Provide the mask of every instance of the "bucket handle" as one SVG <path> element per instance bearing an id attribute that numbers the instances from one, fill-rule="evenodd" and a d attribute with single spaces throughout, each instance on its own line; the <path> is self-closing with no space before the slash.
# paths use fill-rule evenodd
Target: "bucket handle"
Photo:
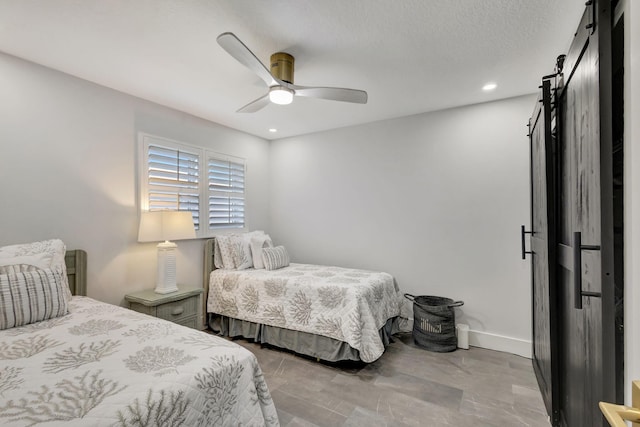
<path id="1" fill-rule="evenodd" d="M 461 301 L 457 301 L 447 305 L 447 308 L 451 308 L 463 306 L 465 302 Z M 413 302 L 415 302 L 415 296 L 411 294 L 405 292 L 404 297 Z"/>

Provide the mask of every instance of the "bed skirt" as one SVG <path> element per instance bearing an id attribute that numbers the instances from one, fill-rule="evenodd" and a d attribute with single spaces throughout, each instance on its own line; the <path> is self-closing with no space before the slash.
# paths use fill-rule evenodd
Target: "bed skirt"
<path id="1" fill-rule="evenodd" d="M 348 343 L 331 338 L 319 335 L 261 324 L 220 315 L 213 313 L 207 313 L 209 328 L 219 335 L 231 337 L 242 337 L 263 344 L 267 344 L 292 351 L 296 353 L 331 362 L 344 361 L 361 361 L 359 351 L 351 347 Z M 395 317 L 388 320 L 384 326 L 379 330 L 380 337 L 385 347 L 391 342 L 391 336 L 400 331 L 398 323 L 399 319 Z"/>

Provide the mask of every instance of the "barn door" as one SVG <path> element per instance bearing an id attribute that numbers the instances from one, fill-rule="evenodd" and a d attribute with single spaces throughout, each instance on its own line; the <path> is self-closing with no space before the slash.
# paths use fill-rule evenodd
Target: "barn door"
<path id="1" fill-rule="evenodd" d="M 551 83 L 549 79 L 542 81 L 541 92 L 529 123 L 530 153 L 531 165 L 530 169 L 531 197 L 531 228 L 532 282 L 533 366 L 548 414 L 557 422 L 558 410 L 557 400 L 558 396 L 556 379 L 557 373 L 557 353 L 553 350 L 557 345 L 557 338 L 555 268 L 555 213 L 553 139 L 551 121 L 552 114 L 551 97 Z M 526 232 L 523 227 L 523 239 Z M 523 248 L 523 258 L 526 253 Z"/>
<path id="2" fill-rule="evenodd" d="M 613 271 L 612 179 L 611 172 L 611 68 L 610 45 L 611 24 L 610 1 L 587 2 L 587 9 L 566 59 L 563 72 L 564 84 L 559 90 L 558 106 L 560 137 L 558 141 L 558 215 L 557 219 L 558 259 L 557 283 L 558 287 L 559 403 L 561 425 L 569 426 L 605 426 L 598 408 L 599 400 L 612 401 L 616 400 L 615 367 L 615 313 Z"/>

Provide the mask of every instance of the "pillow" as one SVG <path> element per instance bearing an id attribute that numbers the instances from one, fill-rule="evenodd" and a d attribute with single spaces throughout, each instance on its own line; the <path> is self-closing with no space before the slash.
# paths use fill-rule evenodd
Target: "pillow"
<path id="1" fill-rule="evenodd" d="M 236 250 L 236 255 L 234 259 L 236 269 L 241 270 L 249 268 L 254 267 L 254 263 L 251 249 L 250 245 L 251 241 L 251 238 L 265 235 L 264 231 L 256 230 L 257 231 L 248 232 L 241 235 L 242 241 L 237 245 L 239 246 L 234 246 Z"/>
<path id="2" fill-rule="evenodd" d="M 279 246 L 275 247 L 268 247 L 262 249 L 262 260 L 264 264 L 264 268 L 267 270 L 274 270 L 288 266 L 290 262 L 288 254 L 284 246 Z"/>
<path id="3" fill-rule="evenodd" d="M 243 235 L 241 236 L 236 236 L 233 242 L 234 254 L 234 263 L 237 270 L 243 270 L 248 268 L 253 267 L 253 263 L 250 246 L 250 241 L 247 235 Z"/>
<path id="4" fill-rule="evenodd" d="M 68 303 L 64 293 L 68 286 L 62 278 L 67 276 L 59 269 L 47 268 L 13 274 L 6 274 L 0 275 L 0 320 L 0 330 L 29 324 L 65 315 L 68 311 Z"/>
<path id="5" fill-rule="evenodd" d="M 71 293 L 69 288 L 65 261 L 66 247 L 63 241 L 59 239 L 52 239 L 36 242 L 0 247 L 0 258 L 6 261 L 7 265 L 20 265 L 20 262 L 11 261 L 7 261 L 6 258 L 16 258 L 26 256 L 34 256 L 46 254 L 52 258 L 48 267 L 54 269 L 59 269 L 62 274 L 62 280 L 66 287 L 64 294 L 67 300 L 71 300 Z M 12 270 L 17 273 L 16 268 Z M 19 268 L 23 272 L 25 269 Z M 26 270 L 30 270 L 28 267 Z"/>
<path id="6" fill-rule="evenodd" d="M 0 247 L 0 258 L 6 258 L 36 255 L 44 253 L 49 254 L 52 258 L 51 265 L 65 265 L 64 261 L 66 252 L 66 248 L 63 242 L 57 238 L 43 241 Z"/>
<path id="7" fill-rule="evenodd" d="M 217 236 L 216 239 L 218 243 L 220 251 L 220 257 L 222 261 L 222 269 L 235 269 L 234 254 L 235 250 L 233 246 L 234 236 L 232 235 L 224 235 L 222 236 Z"/>
<path id="8" fill-rule="evenodd" d="M 264 231 L 257 230 L 239 235 L 235 234 L 216 236 L 214 246 L 214 264 L 217 269 L 234 269 L 241 270 L 254 267 L 254 258 L 251 247 L 251 238 L 256 237 L 265 236 Z M 261 258 L 259 264 L 262 265 Z"/>
<path id="9" fill-rule="evenodd" d="M 250 242 L 253 264 L 255 269 L 263 269 L 264 265 L 262 259 L 262 254 L 263 248 L 268 248 L 273 246 L 271 239 L 266 233 L 262 235 L 254 236 L 251 237 Z"/>
<path id="10" fill-rule="evenodd" d="M 32 271 L 38 269 L 44 269 L 50 267 L 52 259 L 52 255 L 45 253 L 35 255 L 23 256 L 0 258 L 0 274 L 13 274 L 26 271 Z"/>
<path id="11" fill-rule="evenodd" d="M 223 263 L 220 249 L 219 240 L 217 237 L 214 242 L 214 265 L 216 269 L 220 269 L 224 268 L 224 264 Z"/>

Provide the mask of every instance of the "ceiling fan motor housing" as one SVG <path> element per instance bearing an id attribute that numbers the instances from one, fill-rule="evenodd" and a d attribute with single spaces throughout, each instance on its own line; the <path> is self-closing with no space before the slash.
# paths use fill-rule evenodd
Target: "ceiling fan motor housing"
<path id="1" fill-rule="evenodd" d="M 278 79 L 284 81 L 288 83 L 293 84 L 294 65 L 294 57 L 287 53 L 282 52 L 278 52 L 271 55 L 270 60 L 270 70 L 272 75 Z"/>

